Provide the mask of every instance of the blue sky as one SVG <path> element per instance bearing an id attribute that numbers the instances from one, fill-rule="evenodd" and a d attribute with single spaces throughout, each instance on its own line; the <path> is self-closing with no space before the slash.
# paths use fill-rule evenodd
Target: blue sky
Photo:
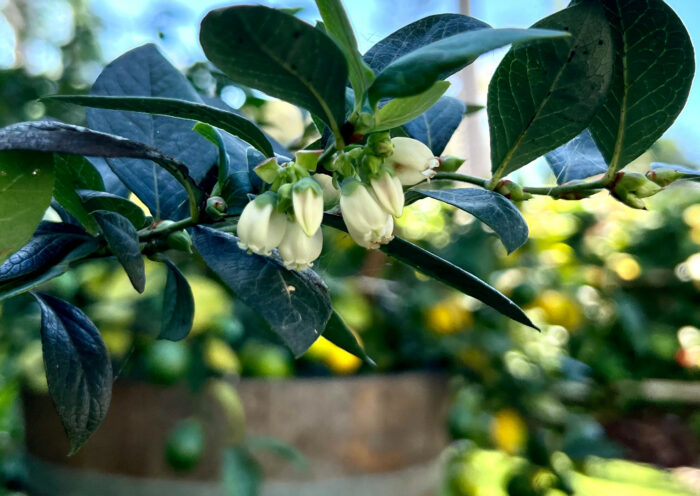
<path id="1" fill-rule="evenodd" d="M 110 60 L 129 49 L 147 42 L 156 42 L 177 65 L 184 66 L 204 58 L 197 40 L 199 20 L 212 8 L 237 3 L 253 3 L 219 0 L 142 0 L 138 2 L 119 0 L 92 0 L 92 8 L 104 21 L 104 30 L 101 38 L 106 59 Z M 345 4 L 350 18 L 357 32 L 358 42 L 362 51 L 396 29 L 412 21 L 430 14 L 458 11 L 459 0 L 346 0 Z M 563 7 L 567 2 L 560 0 L 532 0 L 525 2 L 518 0 L 471 0 L 471 15 L 498 27 L 527 27 L 539 19 Z M 700 138 L 698 116 L 700 112 L 700 90 L 694 85 L 686 108 L 666 136 L 676 140 L 691 160 L 700 164 L 700 152 L 694 145 Z M 666 0 L 684 22 L 695 45 L 700 47 L 700 0 Z M 269 0 L 261 2 L 269 5 L 305 8 L 300 15 L 310 21 L 317 17 L 313 0 Z M 493 62 L 502 55 L 501 51 L 483 57 Z M 496 63 L 480 64 L 480 70 L 490 70 Z"/>

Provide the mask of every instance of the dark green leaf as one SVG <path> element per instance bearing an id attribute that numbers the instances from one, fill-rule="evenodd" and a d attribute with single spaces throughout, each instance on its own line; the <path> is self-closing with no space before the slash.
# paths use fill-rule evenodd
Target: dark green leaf
<path id="1" fill-rule="evenodd" d="M 586 128 L 606 98 L 612 78 L 613 53 L 611 35 L 603 10 L 597 2 L 589 1 L 562 10 L 536 23 L 533 27 L 565 30 L 573 34 L 568 40 L 547 40 L 524 47 L 515 47 L 506 55 L 496 71 L 489 86 L 487 111 L 489 116 L 492 170 L 495 176 L 502 177 L 574 138 Z"/>
<path id="2" fill-rule="evenodd" d="M 479 55 L 512 43 L 568 36 L 568 33 L 541 29 L 489 29 L 463 32 L 428 44 L 392 62 L 379 74 L 369 90 L 370 103 L 374 104 L 384 97 L 404 97 L 414 95 L 425 91 L 437 81 L 445 78 L 473 62 Z"/>
<path id="3" fill-rule="evenodd" d="M 546 154 L 545 157 L 556 178 L 557 184 L 562 184 L 570 181 L 583 179 L 606 172 L 607 165 L 591 136 L 589 130 L 584 130 L 582 133 L 564 145 Z"/>
<path id="4" fill-rule="evenodd" d="M 346 324 L 340 315 L 335 311 L 333 311 L 322 336 L 337 346 L 361 359 L 373 367 L 377 365 L 366 353 L 358 338 L 355 334 Z"/>
<path id="5" fill-rule="evenodd" d="M 149 145 L 187 165 L 188 175 L 192 177 L 195 183 L 199 183 L 217 160 L 216 150 L 202 137 L 191 129 L 195 122 L 171 117 L 130 112 L 89 108 L 86 114 L 88 126 L 96 130 L 117 135 Z M 119 97 L 123 96 L 168 98 L 200 103 L 201 99 L 186 78 L 164 58 L 154 45 L 148 44 L 127 52 L 109 64 L 95 81 L 91 91 L 92 95 Z M 145 160 L 116 158 L 107 160 L 108 165 L 125 185 L 134 192 L 156 217 L 177 220 L 186 217 L 188 213 L 187 193 L 166 171 Z"/>
<path id="6" fill-rule="evenodd" d="M 459 14 L 439 14 L 423 18 L 399 29 L 377 43 L 367 51 L 363 58 L 376 73 L 383 71 L 391 62 L 423 46 L 453 35 L 463 32 L 487 28 L 489 25 L 475 18 Z"/>
<path id="7" fill-rule="evenodd" d="M 207 58 L 236 82 L 255 88 L 304 108 L 322 118 L 337 134 L 345 116 L 344 91 L 347 79 L 346 61 L 341 50 L 327 35 L 293 16 L 268 7 L 258 6 L 235 6 L 213 10 L 207 14 L 201 24 L 200 41 Z"/>
<path id="8" fill-rule="evenodd" d="M 522 309 L 501 293 L 472 274 L 457 266 L 418 246 L 396 236 L 389 244 L 383 245 L 380 249 L 387 254 L 427 275 L 452 287 L 480 301 L 512 319 L 523 324 L 538 329 L 527 316 Z M 336 215 L 326 214 L 323 222 L 327 225 L 348 232 L 341 217 Z"/>
<path id="9" fill-rule="evenodd" d="M 411 190 L 410 192 L 441 201 L 461 209 L 471 214 L 494 230 L 501 240 L 509 253 L 513 252 L 527 241 L 529 232 L 527 224 L 516 206 L 504 196 L 495 192 L 478 188 L 462 188 L 458 189 L 422 190 Z"/>
<path id="10" fill-rule="evenodd" d="M 97 232 L 98 228 L 94 220 L 84 206 L 76 190 L 81 189 L 104 191 L 104 183 L 101 175 L 89 161 L 82 156 L 72 155 L 64 155 L 54 154 L 55 183 L 53 197 L 82 225 L 93 233 Z"/>
<path id="11" fill-rule="evenodd" d="M 336 41 L 344 53 L 348 68 L 348 76 L 355 95 L 354 108 L 358 109 L 362 107 L 364 97 L 368 88 L 375 78 L 374 72 L 369 67 L 363 59 L 358 49 L 356 38 L 344 8 L 340 0 L 317 0 L 316 2 L 324 22 L 325 32 Z"/>
<path id="12" fill-rule="evenodd" d="M 655 142 L 674 121 L 684 106 L 691 86 L 695 67 L 692 43 L 683 24 L 670 7 L 660 0 L 601 0 L 611 27 L 615 53 L 613 81 L 606 101 L 591 123 L 590 130 L 608 165 L 615 170 L 619 170 L 643 153 Z"/>
<path id="13" fill-rule="evenodd" d="M 194 301 L 191 289 L 185 277 L 171 261 L 167 259 L 162 259 L 163 263 L 167 266 L 168 271 L 166 284 L 164 294 L 164 298 L 161 329 L 158 339 L 165 339 L 173 341 L 177 341 L 185 338 L 189 333 L 192 327 L 194 315 Z"/>
<path id="14" fill-rule="evenodd" d="M 145 267 L 143 257 L 141 253 L 138 233 L 130 221 L 125 217 L 115 212 L 103 210 L 99 210 L 92 213 L 99 225 L 110 249 L 125 270 L 134 288 L 141 294 L 145 288 Z"/>
<path id="15" fill-rule="evenodd" d="M 224 490 L 227 496 L 260 496 L 260 488 L 262 484 L 262 470 L 260 466 L 247 449 L 241 446 L 234 446 L 226 449 L 223 454 L 223 458 L 222 477 Z"/>
<path id="16" fill-rule="evenodd" d="M 103 109 L 138 112 L 142 113 L 168 116 L 182 119 L 197 120 L 212 125 L 239 137 L 262 152 L 267 157 L 274 156 L 272 146 L 262 131 L 251 121 L 234 113 L 223 110 L 200 103 L 173 98 L 122 96 L 75 95 L 59 95 L 46 98 L 50 100 Z"/>
<path id="17" fill-rule="evenodd" d="M 88 235 L 82 228 L 64 223 L 42 222 L 28 243 L 8 258 L 0 267 L 0 300 L 19 294 L 39 284 L 59 275 L 65 271 L 69 262 L 83 257 L 95 251 L 99 246 L 95 239 Z"/>
<path id="18" fill-rule="evenodd" d="M 330 300 L 327 288 L 323 282 L 316 274 L 309 270 L 302 272 L 286 270 L 281 263 L 269 258 L 247 253 L 237 247 L 237 237 L 208 228 L 199 226 L 193 229 L 193 239 L 195 247 L 209 267 L 230 287 L 243 302 L 261 314 L 270 326 L 284 341 L 296 356 L 302 355 L 320 335 L 325 328 L 331 314 Z"/>
<path id="19" fill-rule="evenodd" d="M 111 398 L 112 376 L 111 363 L 106 349 L 99 333 L 92 322 L 77 308 L 59 299 L 46 295 L 34 294 L 42 313 L 41 331 L 42 346 L 49 392 L 71 443 L 71 454 L 75 453 L 88 439 L 101 423 L 107 412 Z"/>
<path id="20" fill-rule="evenodd" d="M 51 156 L 47 154 L 22 151 L 2 151 L 0 155 L 0 233 L 0 263 L 27 242 L 41 220 L 50 203 L 54 185 L 53 161 Z M 4 138 L 0 129 L 0 141 Z M 8 150 L 0 144 L 0 149 Z"/>
<path id="21" fill-rule="evenodd" d="M 460 100 L 450 97 L 443 97 L 426 112 L 404 125 L 404 129 L 410 136 L 426 144 L 431 150 L 435 156 L 440 156 L 454 133 L 461 122 L 465 113 L 465 104 Z"/>
<path id="22" fill-rule="evenodd" d="M 218 148 L 219 157 L 218 161 L 217 180 L 217 184 L 211 196 L 220 196 L 222 188 L 228 180 L 230 168 L 230 157 L 227 151 L 226 146 L 222 138 L 222 134 L 210 125 L 200 122 L 194 125 L 194 130 L 204 137 Z"/>
<path id="23" fill-rule="evenodd" d="M 137 230 L 146 226 L 146 217 L 142 209 L 137 205 L 130 201 L 118 196 L 100 191 L 82 190 L 78 190 L 77 192 L 84 206 L 88 212 L 93 212 L 97 210 L 105 210 L 118 213 L 127 218 Z"/>
<path id="24" fill-rule="evenodd" d="M 426 91 L 417 95 L 403 98 L 397 98 L 389 101 L 386 105 L 382 106 L 375 115 L 375 124 L 373 131 L 382 131 L 391 129 L 402 125 L 414 119 L 422 114 L 436 104 L 442 95 L 449 87 L 450 83 L 443 81 L 438 81 Z"/>

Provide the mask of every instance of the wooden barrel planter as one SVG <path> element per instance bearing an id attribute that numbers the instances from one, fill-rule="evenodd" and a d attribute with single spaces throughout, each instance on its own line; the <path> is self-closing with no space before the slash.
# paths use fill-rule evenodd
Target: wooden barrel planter
<path id="1" fill-rule="evenodd" d="M 286 380 L 249 379 L 241 381 L 237 388 L 246 412 L 248 434 L 271 436 L 291 444 L 309 460 L 310 469 L 302 473 L 272 457 L 261 458 L 265 473 L 264 496 L 381 495 L 421 496 L 435 493 L 440 477 L 437 458 L 447 443 L 445 424 L 447 385 L 445 376 L 425 372 L 345 378 L 309 378 Z M 68 442 L 48 397 L 28 393 L 23 396 L 30 492 L 42 496 L 146 496 L 167 494 L 171 496 L 223 496 L 220 481 L 221 454 L 227 428 L 221 411 L 212 408 L 206 420 L 207 450 L 197 468 L 184 475 L 176 474 L 165 461 L 164 444 L 171 427 L 196 412 L 192 395 L 181 388 L 162 388 L 148 384 L 117 381 L 114 388 L 111 408 L 103 424 L 78 454 L 67 459 Z"/>

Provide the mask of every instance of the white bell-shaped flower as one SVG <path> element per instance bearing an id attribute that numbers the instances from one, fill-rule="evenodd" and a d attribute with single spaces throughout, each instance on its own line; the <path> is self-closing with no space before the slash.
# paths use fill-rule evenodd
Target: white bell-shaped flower
<path id="1" fill-rule="evenodd" d="M 424 180 L 431 178 L 437 173 L 433 170 L 440 165 L 439 159 L 433 155 L 432 151 L 423 143 L 415 139 L 404 137 L 395 137 L 391 140 L 394 146 L 394 153 L 387 159 L 386 163 L 391 166 L 403 185 L 408 186 L 414 185 Z"/>
<path id="2" fill-rule="evenodd" d="M 278 248 L 281 257 L 285 266 L 289 269 L 304 270 L 312 266 L 314 261 L 320 256 L 322 250 L 323 238 L 321 229 L 317 229 L 313 236 L 308 236 L 298 222 L 288 221 L 286 228 L 285 234 Z"/>
<path id="3" fill-rule="evenodd" d="M 241 249 L 248 250 L 263 255 L 269 255 L 272 250 L 278 247 L 285 233 L 287 222 L 286 215 L 276 211 L 275 207 L 277 202 L 276 195 L 270 191 L 260 195 L 246 205 L 238 221 L 237 232 L 239 239 L 238 245 Z"/>
<path id="4" fill-rule="evenodd" d="M 402 184 L 399 178 L 387 167 L 383 167 L 377 177 L 369 180 L 373 191 L 379 203 L 385 211 L 397 218 L 402 215 L 404 206 L 404 194 Z"/>
<path id="5" fill-rule="evenodd" d="M 324 210 L 323 192 L 320 184 L 310 177 L 306 177 L 296 182 L 292 189 L 292 204 L 296 221 L 308 236 L 313 236 L 320 228 Z"/>
<path id="6" fill-rule="evenodd" d="M 392 215 L 386 214 L 386 218 L 384 227 L 378 231 L 360 232 L 356 231 L 348 226 L 348 231 L 352 239 L 359 245 L 367 249 L 377 249 L 381 245 L 390 242 L 393 238 L 394 221 Z"/>
<path id="7" fill-rule="evenodd" d="M 387 213 L 380 205 L 371 189 L 364 184 L 356 180 L 345 181 L 341 189 L 340 206 L 344 221 L 347 227 L 359 233 L 379 232 L 383 230 L 386 224 L 386 219 Z"/>
<path id="8" fill-rule="evenodd" d="M 324 210 L 328 210 L 334 207 L 338 204 L 340 196 L 340 192 L 333 184 L 333 177 L 327 174 L 318 173 L 311 176 L 321 186 L 323 194 L 323 200 Z"/>

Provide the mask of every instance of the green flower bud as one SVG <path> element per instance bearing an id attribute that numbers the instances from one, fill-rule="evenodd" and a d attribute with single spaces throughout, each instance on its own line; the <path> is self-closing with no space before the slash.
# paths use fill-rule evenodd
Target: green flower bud
<path id="1" fill-rule="evenodd" d="M 313 236 L 319 229 L 323 215 L 323 192 L 321 186 L 313 179 L 309 177 L 297 181 L 292 188 L 292 201 L 295 219 L 307 236 Z"/>
<path id="2" fill-rule="evenodd" d="M 206 213 L 211 217 L 215 219 L 221 218 L 223 216 L 227 213 L 228 206 L 224 199 L 218 196 L 213 196 L 207 199 L 206 208 Z"/>
<path id="3" fill-rule="evenodd" d="M 662 187 L 650 180 L 643 174 L 635 172 L 619 172 L 616 177 L 613 183 L 613 189 L 616 194 L 623 196 L 629 193 L 633 194 L 639 198 L 644 198 L 649 197 L 661 191 Z"/>
<path id="4" fill-rule="evenodd" d="M 394 145 L 391 140 L 390 132 L 381 132 L 377 133 L 371 134 L 368 139 L 366 150 L 372 154 L 378 157 L 386 158 L 392 155 L 394 151 Z"/>
<path id="5" fill-rule="evenodd" d="M 383 159 L 377 156 L 369 154 L 365 154 L 362 160 L 362 167 L 370 174 L 378 174 L 379 169 L 383 162 Z"/>
<path id="6" fill-rule="evenodd" d="M 648 171 L 645 176 L 656 184 L 662 187 L 667 186 L 672 183 L 678 179 L 683 177 L 684 174 L 680 172 L 673 169 L 664 167 Z"/>
<path id="7" fill-rule="evenodd" d="M 169 234 L 166 239 L 166 243 L 168 247 L 173 249 L 182 251 L 188 253 L 192 254 L 192 240 L 190 236 L 187 232 L 183 230 L 179 230 Z"/>
<path id="8" fill-rule="evenodd" d="M 363 112 L 358 115 L 354 128 L 354 134 L 364 134 L 368 130 L 373 129 L 375 122 L 375 118 L 373 114 L 365 112 Z"/>
<path id="9" fill-rule="evenodd" d="M 464 163 L 466 159 L 458 157 L 451 156 L 440 157 L 439 162 L 440 160 L 439 170 L 445 172 L 454 172 L 458 170 L 460 166 Z"/>
<path id="10" fill-rule="evenodd" d="M 523 191 L 522 187 L 518 184 L 512 181 L 508 180 L 501 180 L 496 187 L 495 191 L 501 194 L 507 198 L 513 201 L 523 201 L 532 198 L 532 195 Z"/>

